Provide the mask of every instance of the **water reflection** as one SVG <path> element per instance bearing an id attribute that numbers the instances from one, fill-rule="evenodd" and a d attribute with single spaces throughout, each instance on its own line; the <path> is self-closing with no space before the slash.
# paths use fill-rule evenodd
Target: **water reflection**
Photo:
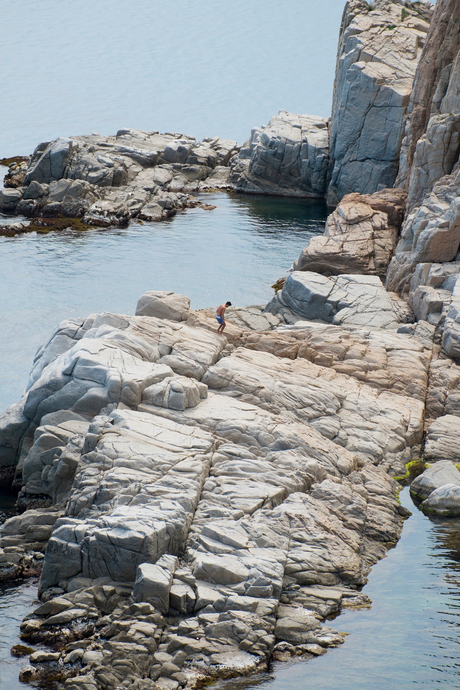
<path id="1" fill-rule="evenodd" d="M 247 194 L 233 194 L 229 196 L 236 209 L 248 215 L 248 223 L 255 232 L 263 234 L 274 234 L 278 236 L 286 231 L 290 233 L 297 231 L 305 233 L 310 230 L 313 235 L 318 233 L 318 225 L 322 227 L 329 210 L 323 201 L 315 200 L 275 197 Z"/>

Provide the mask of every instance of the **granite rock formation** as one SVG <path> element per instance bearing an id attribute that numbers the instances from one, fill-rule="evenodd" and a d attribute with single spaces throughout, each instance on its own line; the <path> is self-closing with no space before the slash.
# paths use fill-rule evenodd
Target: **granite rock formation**
<path id="1" fill-rule="evenodd" d="M 326 183 L 329 160 L 328 155 L 329 142 L 327 121 L 322 118 L 305 115 L 298 115 L 281 111 L 278 115 L 272 118 L 267 126 L 253 129 L 249 140 L 232 161 L 232 171 L 230 180 L 237 191 L 314 198 L 323 198 L 326 190 Z"/>
<path id="2" fill-rule="evenodd" d="M 330 131 L 330 168 L 327 198 L 329 204 L 336 205 L 345 194 L 356 192 L 367 194 L 393 186 L 398 172 L 400 152 L 414 77 L 429 27 L 431 7 L 420 3 L 408 3 L 377 1 L 371 5 L 359 0 L 353 0 L 346 5 L 340 32 Z"/>
<path id="3" fill-rule="evenodd" d="M 354 274 L 345 274 L 331 277 L 308 271 L 295 271 L 290 273 L 281 289 L 267 306 L 265 310 L 271 313 L 284 315 L 286 310 L 297 315 L 299 319 L 354 326 L 370 326 L 378 328 L 398 329 L 402 323 L 407 323 L 413 319 L 411 310 L 404 301 L 395 294 L 386 291 L 381 281 L 377 276 Z"/>
<path id="4" fill-rule="evenodd" d="M 23 639 L 59 645 L 60 652 L 34 652 L 21 678 L 35 681 L 59 669 L 67 689 L 134 687 L 142 678 L 148 688 L 194 686 L 205 678 L 264 669 L 271 655 L 283 660 L 297 654 L 312 657 L 344 640 L 324 619 L 345 605 L 361 605 L 364 600 L 359 591 L 371 566 L 398 538 L 404 513 L 395 499 L 396 484 L 390 475 L 403 473 L 406 463 L 420 456 L 432 345 L 393 330 L 364 329 L 299 321 L 292 326 L 255 308 L 235 310 L 237 327 L 228 315 L 230 339 L 217 335 L 207 312 L 190 312 L 186 322 L 153 316 L 103 314 L 64 323 L 38 353 L 24 400 L 2 417 L 3 463 L 16 467 L 24 512 L 2 526 L 0 572 L 12 573 L 25 554 L 36 563 L 44 552 L 40 589 L 43 603 L 22 624 Z M 185 297 L 163 293 L 171 304 L 188 306 Z"/>
<path id="5" fill-rule="evenodd" d="M 126 129 L 122 129 L 114 136 L 105 137 L 96 135 L 62 138 L 39 145 L 27 165 L 16 175 L 14 188 L 6 187 L 0 192 L 0 211 L 34 217 L 38 215 L 80 217 L 88 224 L 101 225 L 121 225 L 134 218 L 146 221 L 155 221 L 172 216 L 178 209 L 198 203 L 190 195 L 200 190 L 201 183 L 206 180 L 208 187 L 225 185 L 229 172 L 228 162 L 239 151 L 236 142 L 217 138 L 197 142 L 194 138 L 178 134 L 163 134 Z"/>
<path id="6" fill-rule="evenodd" d="M 371 195 L 349 194 L 344 197 L 334 212 L 329 215 L 323 236 L 312 237 L 309 243 L 293 266 L 295 271 L 313 271 L 328 275 L 335 275 L 351 273 L 358 273 L 385 277 L 389 263 L 394 253 L 404 213 L 406 192 L 402 189 L 386 189 Z"/>
<path id="7" fill-rule="evenodd" d="M 58 672 L 67 689 L 195 687 L 206 679 L 264 669 L 271 657 L 281 660 L 301 655 L 309 659 L 344 641 L 325 618 L 345 606 L 369 605 L 359 590 L 372 566 L 398 538 L 405 513 L 396 500 L 397 485 L 392 476 L 404 474 L 406 464 L 421 456 L 426 400 L 432 419 L 425 452 L 439 456 L 452 443 L 449 416 L 460 374 L 452 361 L 438 358 L 439 347 L 414 335 L 401 334 L 383 320 L 358 326 L 284 320 L 256 307 L 228 311 L 229 338 L 216 334 L 211 312 L 187 312 L 187 320 L 180 320 L 188 299 L 169 293 L 147 293 L 138 303 L 151 306 L 159 315 L 102 314 L 63 323 L 37 355 L 24 399 L 2 416 L 2 464 L 15 468 L 24 513 L 4 523 L 1 534 L 0 577 L 7 578 L 41 564 L 41 604 L 21 625 L 23 640 L 58 646 L 59 651 L 34 651 L 20 678 L 37 682 Z M 370 291 L 369 277 L 347 276 Z M 321 275 L 301 271 L 288 280 Z M 454 501 L 450 487 L 445 501 Z"/>

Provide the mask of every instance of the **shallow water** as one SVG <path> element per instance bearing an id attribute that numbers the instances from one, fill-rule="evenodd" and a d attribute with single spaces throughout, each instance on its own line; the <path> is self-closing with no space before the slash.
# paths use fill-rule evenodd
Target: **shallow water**
<path id="1" fill-rule="evenodd" d="M 20 669 L 28 663 L 28 657 L 16 658 L 10 654 L 11 647 L 18 644 L 24 644 L 19 637 L 19 627 L 22 620 L 32 609 L 37 596 L 37 587 L 33 580 L 24 582 L 0 583 L 0 690 L 19 690 L 25 687 L 30 687 L 20 683 L 18 678 Z M 0 489 L 0 525 L 9 517 L 15 514 L 15 496 Z"/>
<path id="2" fill-rule="evenodd" d="M 387 557 L 375 565 L 363 590 L 373 601 L 371 610 L 345 611 L 330 624 L 340 631 L 349 633 L 342 646 L 317 659 L 289 664 L 276 664 L 271 672 L 252 679 L 236 679 L 213 686 L 222 690 L 246 690 L 254 687 L 265 690 L 308 690 L 314 689 L 342 690 L 409 690 L 415 687 L 431 688 L 435 687 L 460 688 L 459 637 L 460 605 L 460 520 L 435 520 L 427 518 L 413 506 L 407 488 L 400 493 L 401 503 L 414 512 L 405 523 L 401 538 L 396 547 L 389 551 Z M 22 618 L 32 610 L 37 588 L 29 583 L 0 587 L 0 690 L 19 690 L 25 686 L 17 680 L 20 668 L 28 659 L 13 659 L 9 652 L 12 645 L 20 643 L 17 632 Z M 5 510 L 5 496 L 0 494 L 0 511 Z"/>

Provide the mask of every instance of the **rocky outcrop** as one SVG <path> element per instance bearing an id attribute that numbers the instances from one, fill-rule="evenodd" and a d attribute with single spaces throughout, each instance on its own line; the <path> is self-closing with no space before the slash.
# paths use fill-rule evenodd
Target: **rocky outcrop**
<path id="1" fill-rule="evenodd" d="M 422 205 L 415 208 L 408 215 L 403 225 L 400 240 L 396 248 L 395 255 L 390 264 L 387 277 L 387 287 L 401 294 L 408 294 L 411 288 L 411 279 L 417 271 L 420 264 L 435 264 L 456 262 L 460 243 L 460 219 L 458 207 L 458 190 L 460 182 L 459 172 L 444 177 L 435 184 L 433 189 L 424 199 Z"/>
<path id="2" fill-rule="evenodd" d="M 158 292 L 139 301 L 156 309 L 174 306 L 173 320 L 151 315 L 124 316 L 104 314 L 64 323 L 38 353 L 21 409 L 29 427 L 17 434 L 16 416 L 10 412 L 3 420 L 5 432 L 10 428 L 11 449 L 22 472 L 24 506 L 38 496 L 48 498 L 49 507 L 37 507 L 4 524 L 1 543 L 14 557 L 14 549 L 45 551 L 40 586 L 43 603 L 22 623 L 23 640 L 56 645 L 60 651 L 34 653 L 21 677 L 32 682 L 59 672 L 74 690 L 129 685 L 142 678 L 150 688 L 190 686 L 219 675 L 245 673 L 265 668 L 272 655 L 279 660 L 300 654 L 310 658 L 344 641 L 325 618 L 339 611 L 343 601 L 361 601 L 359 591 L 371 566 L 398 538 L 404 513 L 395 498 L 396 484 L 389 474 L 402 474 L 406 463 L 420 456 L 431 349 L 415 338 L 390 330 L 354 328 L 303 322 L 277 330 L 249 330 L 248 326 L 280 328 L 255 308 L 234 310 L 239 326 L 229 324 L 234 345 L 212 331 L 205 312 L 190 313 L 187 321 L 180 321 L 184 297 Z"/>
<path id="3" fill-rule="evenodd" d="M 201 183 L 206 180 L 208 188 L 213 186 L 214 176 L 217 187 L 225 184 L 230 170 L 228 164 L 238 150 L 236 142 L 217 138 L 196 142 L 195 138 L 177 134 L 163 134 L 122 129 L 114 136 L 104 137 L 97 135 L 63 138 L 41 144 L 37 148 L 23 173 L 22 183 L 14 188 L 4 188 L 0 193 L 0 211 L 34 217 L 39 215 L 81 217 L 85 223 L 97 225 L 125 224 L 132 218 L 147 221 L 156 221 L 173 215 L 177 209 L 198 203 L 189 194 L 199 191 Z"/>
<path id="4" fill-rule="evenodd" d="M 439 324 L 444 344 L 449 355 L 457 357 L 456 314 L 453 291 L 454 275 L 458 273 L 457 261 L 460 242 L 460 225 L 456 201 L 459 191 L 458 161 L 460 148 L 459 129 L 459 51 L 458 26 L 460 19 L 458 4 L 449 0 L 442 0 L 436 4 L 433 20 L 416 75 L 410 103 L 406 137 L 402 147 L 398 183 L 407 185 L 409 213 L 404 223 L 399 244 L 389 268 L 387 287 L 409 297 L 420 317 Z M 444 275 L 443 280 L 436 279 L 435 274 Z"/>
<path id="5" fill-rule="evenodd" d="M 278 115 L 272 118 L 267 126 L 253 129 L 249 140 L 232 161 L 231 181 L 237 191 L 315 198 L 322 198 L 325 193 L 329 159 L 328 154 L 329 141 L 327 121 L 319 117 L 292 114 L 281 110 Z"/>
<path id="6" fill-rule="evenodd" d="M 433 19 L 416 72 L 408 110 L 408 119 L 406 125 L 406 134 L 402 147 L 398 184 L 408 184 L 411 176 L 410 206 L 416 205 L 416 199 L 421 200 L 424 193 L 431 190 L 434 182 L 445 174 L 450 173 L 458 155 L 458 145 L 456 153 L 457 124 L 458 96 L 456 89 L 458 74 L 457 58 L 460 46 L 458 30 L 460 19 L 460 9 L 455 0 L 439 0 L 434 7 Z"/>
<path id="7" fill-rule="evenodd" d="M 354 326 L 370 326 L 376 328 L 398 329 L 401 324 L 412 320 L 412 312 L 405 302 L 396 295 L 386 291 L 380 279 L 376 276 L 368 276 L 356 274 L 331 277 L 307 271 L 295 271 L 290 273 L 281 289 L 267 306 L 266 310 L 271 313 L 284 315 L 285 311 L 296 314 L 299 319 Z"/>
<path id="8" fill-rule="evenodd" d="M 419 3 L 403 3 L 380 0 L 371 5 L 358 0 L 346 4 L 340 32 L 330 131 L 330 178 L 327 195 L 328 203 L 335 206 L 345 194 L 353 192 L 368 194 L 393 185 L 398 173 L 400 150 L 414 77 L 428 30 L 431 13 L 430 6 Z"/>
<path id="9" fill-rule="evenodd" d="M 310 238 L 309 243 L 293 266 L 295 271 L 313 271 L 328 275 L 336 275 L 350 273 L 359 273 L 384 277 L 396 246 L 404 212 L 406 192 L 401 189 L 386 189 L 371 195 L 349 194 L 344 197 L 334 212 L 329 215 L 323 236 Z"/>
<path id="10" fill-rule="evenodd" d="M 456 466 L 449 460 L 441 460 L 428 468 L 418 477 L 411 483 L 410 492 L 416 500 L 422 501 L 421 507 L 424 511 L 441 516 L 452 517 L 460 515 L 460 473 Z"/>

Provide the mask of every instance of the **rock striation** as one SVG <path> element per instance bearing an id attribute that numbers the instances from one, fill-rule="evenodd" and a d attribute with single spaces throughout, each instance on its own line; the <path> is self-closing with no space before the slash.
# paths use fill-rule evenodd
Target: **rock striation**
<path id="1" fill-rule="evenodd" d="M 58 672 L 66 687 L 76 690 L 127 687 L 165 688 L 194 687 L 205 679 L 265 669 L 270 658 L 313 657 L 343 642 L 343 637 L 325 619 L 343 606 L 367 604 L 359 591 L 371 567 L 399 537 L 404 513 L 396 499 L 397 485 L 391 475 L 404 472 L 406 463 L 420 456 L 432 347 L 392 329 L 350 327 L 301 321 L 291 326 L 262 318 L 263 311 L 235 309 L 239 326 L 231 326 L 233 345 L 207 325 L 207 314 L 188 312 L 187 320 L 180 320 L 188 299 L 169 293 L 146 293 L 138 303 L 156 308 L 158 316 L 102 314 L 64 323 L 38 352 L 24 399 L 1 418 L 3 441 L 2 463 L 16 468 L 25 513 L 6 522 L 1 533 L 0 572 L 11 573 L 22 552 L 43 565 L 40 582 L 41 604 L 21 625 L 23 640 L 59 646 L 60 651 L 33 653 L 21 679 L 36 682 Z"/>
<path id="2" fill-rule="evenodd" d="M 431 19 L 430 4 L 377 1 L 371 5 L 359 0 L 351 0 L 345 8 L 340 31 L 330 130 L 330 168 L 327 198 L 329 204 L 334 205 L 346 194 L 354 192 L 368 194 L 393 186 L 398 172 L 400 152 L 414 77 Z"/>
<path id="3" fill-rule="evenodd" d="M 411 483 L 410 490 L 411 494 L 416 500 L 421 501 L 421 509 L 428 513 L 446 517 L 455 517 L 460 515 L 460 473 L 456 466 L 449 460 L 440 460 L 426 470 Z"/>
<path id="4" fill-rule="evenodd" d="M 329 158 L 328 153 L 329 147 L 328 126 L 327 121 L 319 117 L 292 114 L 281 110 L 278 115 L 271 119 L 267 126 L 253 129 L 249 140 L 232 160 L 230 180 L 237 191 L 314 198 L 323 198 L 325 193 Z"/>
<path id="5" fill-rule="evenodd" d="M 122 129 L 114 136 L 104 137 L 96 134 L 69 138 L 60 138 L 52 142 L 44 142 L 37 147 L 29 162 L 15 176 L 15 187 L 5 187 L 0 193 L 0 211 L 21 214 L 29 217 L 59 215 L 82 218 L 85 223 L 104 226 L 125 224 L 134 217 L 144 221 L 156 221 L 172 216 L 178 209 L 198 203 L 190 195 L 198 191 L 205 180 L 208 187 L 225 185 L 229 172 L 228 163 L 239 150 L 235 141 L 213 138 L 197 142 L 194 138 L 179 134 L 151 132 Z"/>
<path id="6" fill-rule="evenodd" d="M 396 246 L 404 213 L 406 193 L 404 189 L 386 189 L 371 195 L 349 194 L 344 197 L 334 212 L 329 215 L 323 235 L 311 238 L 309 243 L 293 266 L 295 271 L 303 270 L 319 272 L 325 275 L 335 275 L 351 273 L 385 276 Z"/>
<path id="7" fill-rule="evenodd" d="M 412 320 L 412 314 L 408 305 L 395 294 L 386 291 L 380 279 L 376 276 L 368 276 L 359 274 L 334 276 L 328 277 L 322 274 L 306 271 L 293 271 L 287 278 L 284 284 L 265 309 L 270 313 L 283 315 L 286 310 L 300 319 L 353 326 L 370 326 L 378 328 L 398 329 L 401 323 L 406 323 Z"/>

